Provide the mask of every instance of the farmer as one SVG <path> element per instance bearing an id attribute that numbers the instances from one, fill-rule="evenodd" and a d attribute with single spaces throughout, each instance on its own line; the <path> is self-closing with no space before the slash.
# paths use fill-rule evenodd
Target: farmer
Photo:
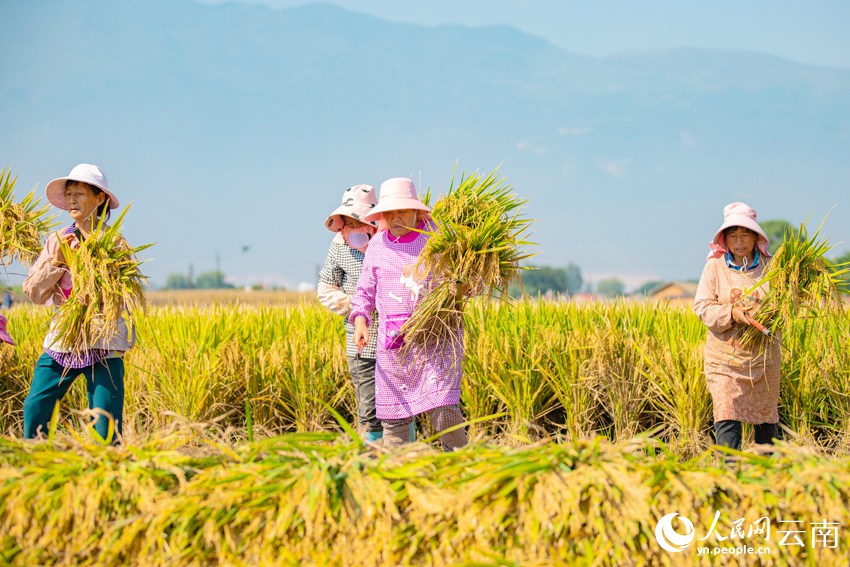
<path id="1" fill-rule="evenodd" d="M 116 442 L 122 431 L 124 392 L 124 364 L 122 355 L 133 346 L 135 337 L 122 317 L 115 336 L 91 345 L 82 355 L 70 352 L 58 339 L 58 333 L 53 320 L 43 344 L 44 352 L 38 359 L 29 393 L 24 402 L 24 438 L 32 438 L 47 434 L 47 427 L 57 401 L 62 399 L 78 375 L 85 375 L 89 408 L 96 411 L 95 431 L 105 439 L 108 433 L 109 419 L 115 420 Z M 71 225 L 50 236 L 23 284 L 24 293 L 35 303 L 59 306 L 70 296 L 73 283 L 60 243 L 61 238 L 74 249 L 94 231 L 101 217 L 109 218 L 111 209 L 119 207 L 118 199 L 109 189 L 107 178 L 98 167 L 88 164 L 74 166 L 68 176 L 52 180 L 46 187 L 46 198 L 57 208 L 67 211 L 73 221 Z"/>
<path id="2" fill-rule="evenodd" d="M 694 311 L 708 328 L 704 357 L 704 369 L 713 404 L 716 444 L 740 450 L 742 438 L 742 421 L 754 425 L 756 444 L 772 444 L 778 433 L 778 409 L 781 353 L 778 340 L 770 340 L 761 347 L 744 348 L 739 341 L 753 314 L 758 310 L 768 290 L 766 284 L 754 289 L 755 284 L 762 278 L 769 260 L 768 240 L 764 231 L 756 221 L 756 212 L 745 203 L 735 202 L 724 207 L 724 220 L 710 244 L 710 253 L 699 282 L 694 304 Z"/>
<path id="3" fill-rule="evenodd" d="M 375 413 L 375 351 L 377 336 L 373 333 L 368 342 L 359 352 L 353 340 L 354 326 L 347 318 L 350 313 L 351 298 L 362 270 L 364 253 L 371 238 L 377 230 L 375 222 L 363 222 L 366 216 L 377 203 L 375 191 L 371 185 L 356 185 L 344 190 L 342 204 L 327 217 L 324 225 L 335 234 L 319 277 L 318 294 L 319 302 L 334 313 L 343 317 L 346 331 L 346 351 L 349 373 L 354 386 L 358 422 L 365 439 L 372 443 L 382 438 L 383 428 Z M 373 320 L 373 330 L 377 322 Z"/>
<path id="4" fill-rule="evenodd" d="M 367 249 L 362 273 L 352 300 L 349 319 L 355 325 L 354 338 L 356 345 L 367 345 L 373 333 L 369 330 L 372 312 L 377 309 L 380 319 L 377 331 L 375 386 L 376 392 L 376 414 L 383 424 L 383 443 L 385 447 L 396 447 L 409 441 L 409 427 L 418 414 L 427 413 L 436 431 L 440 432 L 463 423 L 464 418 L 459 406 L 463 352 L 450 344 L 436 344 L 427 353 L 412 345 L 409 351 L 400 350 L 404 340 L 399 331 L 427 289 L 429 278 L 415 273 L 414 267 L 428 237 L 412 229 L 431 228 L 429 208 L 418 199 L 413 181 L 406 178 L 391 178 L 381 185 L 379 203 L 363 220 L 379 220 L 379 230 Z M 464 428 L 457 428 L 440 436 L 444 449 L 453 450 L 465 445 L 467 440 Z M 457 328 L 455 344 L 462 344 L 463 329 Z"/>

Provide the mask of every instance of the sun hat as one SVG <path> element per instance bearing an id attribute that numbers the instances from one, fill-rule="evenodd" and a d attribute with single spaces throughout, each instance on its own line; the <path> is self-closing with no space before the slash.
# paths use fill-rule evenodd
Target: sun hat
<path id="1" fill-rule="evenodd" d="M 372 221 L 367 221 L 365 218 L 369 213 L 377 204 L 377 199 L 375 189 L 371 185 L 360 184 L 347 188 L 343 194 L 341 205 L 330 214 L 325 222 L 325 226 L 330 230 L 334 232 L 338 232 L 342 230 L 344 223 L 342 217 L 346 216 L 358 221 L 367 223 L 375 227 L 376 223 Z"/>
<path id="2" fill-rule="evenodd" d="M 710 249 L 709 258 L 716 257 L 725 254 L 728 250 L 725 240 L 724 232 L 727 228 L 734 227 L 744 227 L 754 232 L 758 235 L 757 242 L 757 247 L 761 254 L 766 256 L 769 255 L 768 250 L 769 241 L 764 231 L 756 220 L 757 214 L 755 210 L 746 204 L 741 202 L 734 202 L 725 206 L 723 210 L 724 218 L 723 222 L 709 245 Z"/>
<path id="3" fill-rule="evenodd" d="M 376 207 L 367 215 L 366 220 L 378 220 L 381 213 L 389 211 L 411 209 L 430 212 L 430 208 L 421 202 L 417 195 L 415 186 L 412 180 L 408 178 L 399 177 L 389 179 L 383 182 L 380 187 L 380 198 Z"/>
<path id="4" fill-rule="evenodd" d="M 109 198 L 109 209 L 114 209 L 119 207 L 119 202 L 117 198 L 109 189 L 108 181 L 105 175 L 97 166 L 89 164 L 77 164 L 70 172 L 68 176 L 55 179 L 48 184 L 45 190 L 47 198 L 53 205 L 62 210 L 68 210 L 64 192 L 66 187 L 66 182 L 70 180 L 75 181 L 83 182 L 98 188 L 104 192 Z"/>
<path id="5" fill-rule="evenodd" d="M 5 342 L 11 345 L 15 345 L 14 341 L 10 335 L 7 330 L 7 322 L 6 317 L 0 314 L 0 341 Z"/>

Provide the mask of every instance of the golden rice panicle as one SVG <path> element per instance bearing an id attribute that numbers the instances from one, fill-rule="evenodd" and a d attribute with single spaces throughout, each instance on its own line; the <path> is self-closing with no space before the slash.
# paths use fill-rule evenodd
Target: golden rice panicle
<path id="1" fill-rule="evenodd" d="M 804 221 L 797 232 L 787 231 L 782 244 L 771 259 L 765 276 L 755 287 L 768 282 L 770 289 L 761 308 L 754 317 L 772 332 L 786 331 L 796 317 L 816 317 L 822 314 L 834 313 L 842 309 L 841 290 L 845 284 L 843 278 L 850 271 L 850 267 L 843 265 L 835 266 L 825 256 L 834 247 L 821 234 L 826 217 L 810 238 Z M 748 347 L 757 346 L 762 347 L 765 340 L 770 340 L 753 326 L 745 329 L 741 343 Z"/>
<path id="2" fill-rule="evenodd" d="M 29 192 L 20 203 L 14 202 L 14 187 L 18 177 L 12 177 L 11 171 L 4 168 L 0 170 L 0 264 L 8 265 L 14 261 L 18 261 L 26 265 L 33 264 L 42 247 L 42 239 L 56 224 L 53 215 L 48 215 L 49 204 L 42 204 L 35 196 L 34 190 Z"/>
<path id="3" fill-rule="evenodd" d="M 120 232 L 128 205 L 111 226 L 105 225 L 102 217 L 98 226 L 77 248 L 71 249 L 64 241 L 60 241 L 73 281 L 73 289 L 68 299 L 59 309 L 55 317 L 58 331 L 57 341 L 74 353 L 80 354 L 99 341 L 108 339 L 116 332 L 119 321 L 125 313 L 131 320 L 133 312 L 147 308 L 144 290 L 147 278 L 141 271 L 137 254 L 153 244 L 147 244 L 133 248 L 125 241 Z"/>
<path id="4" fill-rule="evenodd" d="M 517 196 L 496 169 L 484 177 L 480 173 L 462 174 L 457 186 L 453 178 L 447 195 L 441 197 L 433 207 L 432 216 L 437 228 L 427 232 L 430 238 L 420 254 L 416 268 L 417 274 L 426 275 L 430 280 L 430 292 L 418 305 L 402 330 L 405 335 L 405 348 L 415 345 L 422 346 L 454 337 L 454 330 L 461 324 L 464 306 L 470 296 L 499 293 L 504 296 L 509 284 L 518 277 L 521 261 L 534 255 L 524 251 L 524 247 L 533 244 L 525 239 L 532 220 L 521 216 L 526 201 Z"/>

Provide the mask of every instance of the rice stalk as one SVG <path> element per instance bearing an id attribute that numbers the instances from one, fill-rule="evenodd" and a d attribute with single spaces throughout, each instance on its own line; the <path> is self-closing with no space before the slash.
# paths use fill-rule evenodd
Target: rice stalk
<path id="1" fill-rule="evenodd" d="M 525 239 L 532 220 L 521 217 L 526 201 L 513 194 L 513 189 L 495 170 L 484 177 L 478 173 L 462 174 L 457 186 L 453 177 L 447 195 L 438 200 L 431 213 L 437 228 L 431 231 L 424 231 L 430 238 L 420 254 L 414 274 L 427 274 L 431 290 L 419 303 L 402 329 L 405 337 L 405 349 L 449 342 L 455 350 L 463 347 L 452 342 L 458 340 L 456 330 L 462 326 L 464 306 L 470 297 L 480 295 L 506 294 L 508 285 L 518 277 L 521 261 L 535 255 L 524 252 L 523 247 L 533 244 Z"/>
<path id="2" fill-rule="evenodd" d="M 810 238 L 805 222 L 800 225 L 799 232 L 787 231 L 783 242 L 770 261 L 767 272 L 753 290 L 766 283 L 770 289 L 761 307 L 753 318 L 773 335 L 788 330 L 793 320 L 799 316 L 814 317 L 827 313 L 836 313 L 842 308 L 841 291 L 844 275 L 850 272 L 850 266 L 844 265 L 834 266 L 825 256 L 834 246 L 819 235 L 826 220 L 826 217 Z M 765 332 L 752 325 L 745 329 L 741 339 L 742 347 L 763 350 L 766 340 L 775 340 Z"/>
<path id="3" fill-rule="evenodd" d="M 143 311 L 146 307 L 144 287 L 148 278 L 142 274 L 137 254 L 153 244 L 130 247 L 120 233 L 125 215 L 129 209 L 128 205 L 111 226 L 105 225 L 103 216 L 94 231 L 73 250 L 65 240 L 60 238 L 60 243 L 73 283 L 73 288 L 69 297 L 58 309 L 54 319 L 57 335 L 56 342 L 78 356 L 99 342 L 110 339 L 117 330 L 119 321 L 126 315 L 130 324 L 134 311 Z"/>
<path id="4" fill-rule="evenodd" d="M 40 199 L 35 198 L 34 190 L 29 192 L 19 203 L 13 202 L 14 187 L 18 177 L 12 178 L 11 171 L 4 168 L 0 170 L 0 264 L 7 266 L 16 260 L 26 265 L 33 264 L 42 247 L 42 239 L 57 223 L 53 215 L 46 215 L 50 207 L 47 203 L 42 205 Z"/>

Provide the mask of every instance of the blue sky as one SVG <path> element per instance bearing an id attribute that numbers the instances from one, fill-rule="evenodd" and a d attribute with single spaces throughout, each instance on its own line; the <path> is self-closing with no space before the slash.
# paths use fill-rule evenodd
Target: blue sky
<path id="1" fill-rule="evenodd" d="M 312 2 L 301 0 L 244 0 L 250 2 L 281 8 L 304 4 L 328 3 L 388 20 L 426 25 L 457 24 L 472 26 L 507 24 L 546 39 L 559 47 L 587 55 L 602 56 L 629 50 L 662 49 L 685 46 L 715 49 L 756 51 L 810 64 L 850 68 L 850 3 L 846 0 L 716 0 L 697 2 L 677 0 L 511 0 L 430 0 L 418 2 L 391 0 L 335 0 L 331 2 Z M 219 4 L 223 0 L 197 0 L 206 3 Z"/>
<path id="2" fill-rule="evenodd" d="M 725 203 L 744 199 L 759 210 L 759 219 L 818 220 L 836 204 L 826 228 L 839 253 L 848 251 L 850 161 L 850 2 L 725 1 L 705 2 L 430 1 L 418 2 L 336 0 L 334 5 L 373 17 L 360 17 L 326 8 L 284 14 L 304 0 L 228 0 L 236 6 L 214 9 L 222 0 L 0 2 L 0 19 L 10 24 L 0 41 L 0 164 L 20 175 L 19 190 L 38 189 L 80 161 L 101 164 L 125 203 L 135 201 L 124 230 L 132 243 L 154 242 L 147 270 L 156 286 L 191 264 L 196 274 L 213 269 L 219 252 L 222 268 L 233 282 L 312 287 L 330 235 L 320 223 L 347 185 L 412 174 L 421 188 L 446 188 L 453 168 L 488 171 L 501 163 L 504 176 L 528 199 L 539 263 L 560 266 L 575 262 L 588 280 L 617 275 L 633 288 L 649 280 L 697 278 Z M 375 65 L 388 53 L 380 34 L 420 41 L 417 53 L 402 50 L 389 66 Z M 663 254 L 656 253 L 654 241 L 635 246 L 633 236 L 666 226 Z M 479 29 L 489 25 L 509 25 L 557 46 L 536 60 L 539 42 L 506 29 Z M 250 193 L 263 207 L 232 207 L 234 179 L 238 179 L 238 198 Z M 78 60 L 100 68 L 95 81 L 79 81 Z M 340 96 L 347 81 L 359 84 L 352 96 Z M 236 233 L 218 227 L 223 211 L 227 226 L 239 226 Z M 80 38 L 65 30 L 69 25 L 81 29 Z M 703 49 L 654 53 L 679 47 Z M 770 55 L 745 57 L 739 50 Z M 272 21 L 271 33 L 257 33 Z"/>

